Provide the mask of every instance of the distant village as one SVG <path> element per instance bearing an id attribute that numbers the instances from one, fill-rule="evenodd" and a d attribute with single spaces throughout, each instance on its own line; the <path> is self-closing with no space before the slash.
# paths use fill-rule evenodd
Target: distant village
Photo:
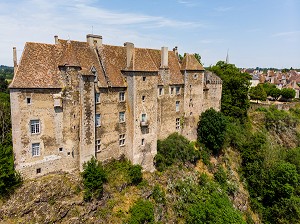
<path id="1" fill-rule="evenodd" d="M 252 78 L 250 81 L 251 83 L 251 87 L 255 87 L 259 84 L 267 83 L 274 84 L 278 89 L 289 88 L 294 89 L 296 92 L 295 98 L 299 98 L 300 84 L 300 72 L 296 70 L 292 69 L 288 70 L 288 69 L 279 70 L 273 69 L 243 69 L 240 71 L 250 74 Z"/>

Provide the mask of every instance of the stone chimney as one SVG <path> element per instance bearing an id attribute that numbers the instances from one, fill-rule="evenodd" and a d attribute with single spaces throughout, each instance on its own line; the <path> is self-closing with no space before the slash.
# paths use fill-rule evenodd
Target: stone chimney
<path id="1" fill-rule="evenodd" d="M 126 67 L 127 69 L 131 68 L 129 69 L 134 69 L 134 44 L 129 42 L 125 42 L 127 43 L 124 43 L 124 45 L 126 48 L 126 61 L 127 59 Z M 132 68 L 131 65 L 131 60 L 132 62 Z"/>
<path id="2" fill-rule="evenodd" d="M 168 47 L 162 47 L 161 50 L 161 68 L 168 68 Z"/>
<path id="3" fill-rule="evenodd" d="M 177 58 L 179 58 L 178 49 L 178 47 L 176 45 L 173 49 L 174 52 Z"/>
<path id="4" fill-rule="evenodd" d="M 14 69 L 16 69 L 18 65 L 17 64 L 17 52 L 16 47 L 13 47 L 13 57 Z"/>
<path id="5" fill-rule="evenodd" d="M 58 36 L 56 35 L 54 36 L 55 44 L 58 44 Z"/>
<path id="6" fill-rule="evenodd" d="M 95 47 L 97 48 L 102 46 L 102 36 L 99 35 L 89 34 L 85 37 L 87 37 L 87 41 L 90 47 L 94 48 Z"/>

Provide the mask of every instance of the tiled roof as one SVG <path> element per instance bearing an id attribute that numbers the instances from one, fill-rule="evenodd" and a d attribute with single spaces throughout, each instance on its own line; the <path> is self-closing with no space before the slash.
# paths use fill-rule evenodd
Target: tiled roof
<path id="1" fill-rule="evenodd" d="M 134 48 L 133 59 L 129 68 L 126 68 L 126 47 L 120 46 L 103 45 L 95 49 L 91 48 L 87 42 L 61 40 L 59 39 L 57 44 L 26 43 L 21 59 L 12 82 L 9 88 L 63 88 L 63 83 L 59 68 L 61 66 L 69 66 L 80 67 L 80 73 L 84 75 L 91 74 L 91 68 L 93 67 L 97 70 L 98 78 L 98 83 L 100 87 L 105 87 L 109 86 L 116 87 L 126 87 L 126 83 L 122 74 L 124 70 L 133 71 L 158 72 L 161 65 L 161 50 L 138 48 Z M 193 55 L 186 54 L 181 67 L 177 57 L 173 51 L 168 51 L 168 67 L 170 74 L 170 84 L 183 84 L 184 80 L 180 70 L 204 70 L 202 66 Z M 159 83 L 163 82 L 159 75 Z"/>
<path id="2" fill-rule="evenodd" d="M 28 42 L 25 46 L 22 56 L 15 75 L 11 84 L 10 83 L 10 88 L 61 88 L 62 86 L 60 79 L 59 71 L 57 65 L 57 61 L 60 57 L 60 53 L 54 45 Z"/>
<path id="3" fill-rule="evenodd" d="M 193 54 L 186 54 L 184 58 L 183 59 L 182 63 L 181 70 L 197 70 L 204 71 L 204 68 L 203 67 L 198 61 Z"/>

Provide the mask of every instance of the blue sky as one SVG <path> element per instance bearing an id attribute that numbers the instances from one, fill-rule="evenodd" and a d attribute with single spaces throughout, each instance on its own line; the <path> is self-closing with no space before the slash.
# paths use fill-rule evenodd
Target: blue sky
<path id="1" fill-rule="evenodd" d="M 180 54 L 189 53 L 199 53 L 205 66 L 213 65 L 220 60 L 225 60 L 228 48 L 230 62 L 239 67 L 255 67 L 300 68 L 300 0 L 178 0 L 87 0 L 0 0 L 0 64 L 12 65 L 12 47 L 16 45 L 18 52 L 18 58 L 20 58 L 25 42 L 31 42 L 54 43 L 53 35 L 58 35 L 62 39 L 80 40 L 85 41 L 86 34 L 91 33 L 102 35 L 104 44 L 121 45 L 125 42 L 133 42 L 136 47 L 159 48 L 166 45 L 170 49 L 177 45 Z"/>

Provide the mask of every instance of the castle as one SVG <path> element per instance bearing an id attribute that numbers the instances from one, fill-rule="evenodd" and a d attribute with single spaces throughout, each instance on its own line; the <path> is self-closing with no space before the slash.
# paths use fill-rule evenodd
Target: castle
<path id="1" fill-rule="evenodd" d="M 62 170 L 71 172 L 76 169 L 82 169 L 83 163 L 89 160 L 94 156 L 99 160 L 103 161 L 113 158 L 118 158 L 123 155 L 135 164 L 141 164 L 144 170 L 154 171 L 153 159 L 157 151 L 157 140 L 165 138 L 173 132 L 177 132 L 192 140 L 196 140 L 197 134 L 196 129 L 200 114 L 208 108 L 220 109 L 222 82 L 220 78 L 205 70 L 192 54 L 185 54 L 184 58 L 180 61 L 176 46 L 171 52 L 167 47 L 163 47 L 159 50 L 142 48 L 136 48 L 133 43 L 126 42 L 123 46 L 114 46 L 102 44 L 102 36 L 89 34 L 86 42 L 62 40 L 55 36 L 55 44 L 49 44 L 26 42 L 19 64 L 17 62 L 16 48 L 13 49 L 15 73 L 10 89 L 13 144 L 16 169 L 20 171 L 24 177 L 31 178 L 51 172 Z"/>

